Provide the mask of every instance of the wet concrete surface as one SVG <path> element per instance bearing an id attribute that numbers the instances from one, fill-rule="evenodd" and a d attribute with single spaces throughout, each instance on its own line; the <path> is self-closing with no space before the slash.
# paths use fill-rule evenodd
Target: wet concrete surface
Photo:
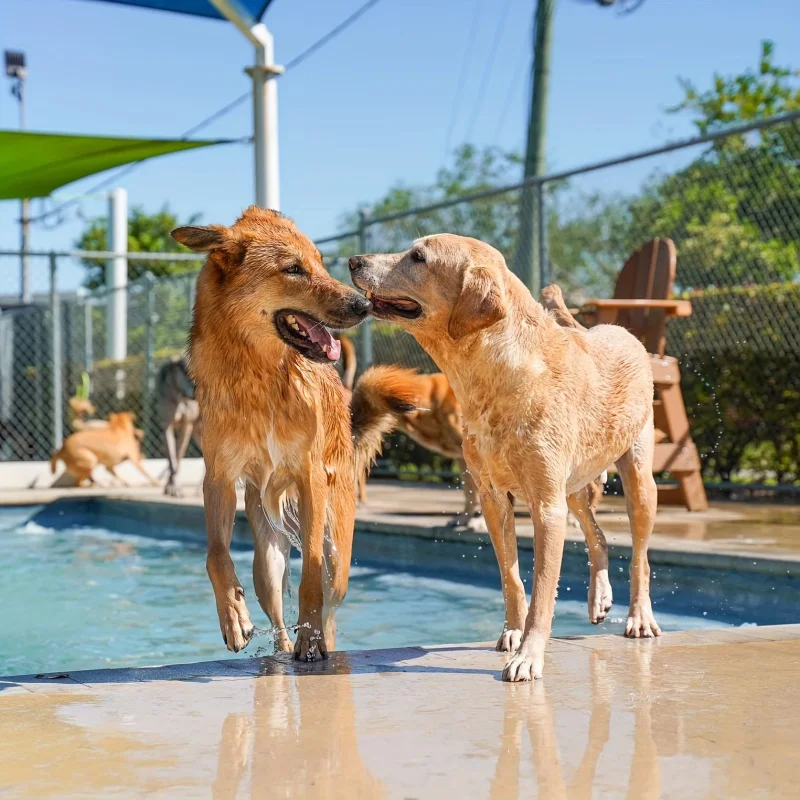
<path id="1" fill-rule="evenodd" d="M 146 669 L 75 672 L 66 677 L 0 678 L 0 796 L 28 798 L 57 797 L 367 798 L 516 797 L 566 798 L 611 797 L 708 798 L 796 797 L 800 778 L 796 732 L 800 701 L 800 626 L 675 633 L 650 642 L 603 636 L 552 640 L 543 680 L 532 684 L 503 684 L 498 678 L 506 657 L 481 644 L 332 654 L 329 662 L 302 665 L 281 657 Z"/>

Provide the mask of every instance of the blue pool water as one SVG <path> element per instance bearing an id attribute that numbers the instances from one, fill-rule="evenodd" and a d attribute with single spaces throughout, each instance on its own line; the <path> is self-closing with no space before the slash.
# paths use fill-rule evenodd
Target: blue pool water
<path id="1" fill-rule="evenodd" d="M 219 633 L 212 591 L 205 571 L 205 550 L 201 531 L 195 530 L 172 539 L 168 529 L 141 536 L 151 529 L 133 520 L 125 525 L 83 512 L 74 514 L 68 504 L 63 511 L 37 514 L 35 509 L 0 509 L 0 538 L 3 550 L 0 596 L 3 606 L 0 634 L 0 675 L 72 669 L 176 663 L 232 657 L 247 657 L 271 645 L 266 636 L 255 639 L 244 653 L 234 656 L 225 649 Z M 491 546 L 453 543 L 409 542 L 410 538 L 356 534 L 356 558 L 348 595 L 339 613 L 337 650 L 494 640 L 502 626 L 503 608 Z M 556 635 L 622 632 L 627 598 L 627 565 L 612 576 L 617 603 L 607 624 L 592 627 L 586 619 L 585 556 L 567 557 L 553 629 Z M 712 613 L 670 607 L 669 599 L 683 580 L 670 569 L 661 585 L 654 581 L 657 616 L 664 630 L 725 626 L 748 621 L 711 602 Z M 251 578 L 252 554 L 243 537 L 233 553 L 255 625 L 267 628 L 267 620 L 256 601 Z M 300 571 L 298 559 L 292 561 L 292 594 L 287 600 L 287 621 L 296 619 L 296 586 Z M 578 561 L 585 565 L 575 573 Z"/>

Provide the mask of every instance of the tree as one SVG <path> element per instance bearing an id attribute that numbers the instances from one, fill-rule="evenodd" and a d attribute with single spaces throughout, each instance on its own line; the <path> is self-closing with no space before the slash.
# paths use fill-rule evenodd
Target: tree
<path id="1" fill-rule="evenodd" d="M 199 219 L 199 214 L 192 215 L 182 223 L 165 205 L 161 210 L 150 215 L 141 207 L 134 207 L 129 214 L 128 227 L 128 252 L 141 252 L 183 253 L 190 252 L 171 237 L 170 232 L 181 225 L 195 224 Z M 203 260 L 196 261 L 128 261 L 128 277 L 131 282 L 148 272 L 158 277 L 196 270 Z M 108 226 L 106 217 L 97 217 L 90 222 L 75 244 L 80 250 L 108 250 Z M 93 290 L 105 284 L 105 260 L 83 259 L 82 263 L 88 268 L 84 285 Z"/>
<path id="2" fill-rule="evenodd" d="M 679 246 L 678 283 L 683 288 L 700 288 L 712 285 L 735 285 L 791 280 L 800 272 L 797 243 L 800 238 L 800 127 L 795 123 L 786 123 L 716 140 L 688 166 L 670 175 L 654 177 L 631 205 L 630 242 L 631 246 L 655 235 L 672 237 Z M 800 108 L 800 85 L 797 72 L 774 64 L 772 43 L 763 42 L 758 68 L 735 76 L 714 76 L 712 88 L 701 92 L 689 81 L 681 80 L 685 98 L 669 112 L 689 112 L 700 133 L 717 132 L 734 125 Z"/>

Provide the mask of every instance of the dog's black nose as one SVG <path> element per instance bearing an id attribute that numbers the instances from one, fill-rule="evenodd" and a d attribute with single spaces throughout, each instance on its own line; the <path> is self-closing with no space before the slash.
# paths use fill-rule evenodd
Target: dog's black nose
<path id="1" fill-rule="evenodd" d="M 365 316 L 372 308 L 372 303 L 364 297 L 359 294 L 350 301 L 350 307 L 353 313 L 359 316 Z"/>
<path id="2" fill-rule="evenodd" d="M 360 256 L 354 256 L 349 259 L 349 266 L 351 271 L 354 271 L 360 269 L 364 266 L 364 259 Z"/>

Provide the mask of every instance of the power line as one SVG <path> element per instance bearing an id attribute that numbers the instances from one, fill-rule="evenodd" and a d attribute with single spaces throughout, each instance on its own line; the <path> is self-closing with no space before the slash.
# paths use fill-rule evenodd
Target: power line
<path id="1" fill-rule="evenodd" d="M 348 17 L 287 63 L 284 68 L 284 74 L 302 63 L 329 42 L 345 31 L 365 13 L 378 4 L 382 0 L 367 0 Z M 79 202 L 86 196 L 99 192 L 138 168 L 144 161 L 136 161 L 121 168 L 92 187 L 81 195 L 35 217 L 29 218 L 29 222 L 37 223 L 56 215 Z M 251 91 L 246 91 L 181 134 L 180 139 L 188 139 L 230 112 L 251 96 Z M 243 137 L 235 142 L 252 141 L 251 137 Z"/>
<path id="2" fill-rule="evenodd" d="M 524 57 L 530 47 L 526 39 L 523 45 L 519 60 L 523 64 L 516 72 L 512 72 L 511 80 L 503 104 L 503 110 L 499 116 L 494 136 L 494 142 L 498 139 L 504 127 L 506 119 L 515 98 L 521 77 L 528 71 L 528 65 Z"/>
<path id="3" fill-rule="evenodd" d="M 453 133 L 460 108 L 461 98 L 466 81 L 467 69 L 473 49 L 477 33 L 481 7 L 481 0 L 475 0 L 474 13 L 471 27 L 468 35 L 461 66 L 455 95 L 452 107 L 446 135 L 445 146 L 445 159 L 449 153 Z"/>
<path id="4" fill-rule="evenodd" d="M 478 118 L 488 84 L 494 62 L 511 5 L 511 0 L 506 0 L 504 8 L 499 20 L 488 58 L 485 67 L 478 93 L 478 97 L 473 115 L 467 130 L 466 142 L 471 139 L 473 130 Z"/>
<path id="5" fill-rule="evenodd" d="M 343 32 L 362 16 L 366 12 L 378 4 L 382 0 L 369 0 L 361 6 L 342 22 L 285 65 L 285 70 L 287 71 L 296 67 L 323 46 Z"/>

